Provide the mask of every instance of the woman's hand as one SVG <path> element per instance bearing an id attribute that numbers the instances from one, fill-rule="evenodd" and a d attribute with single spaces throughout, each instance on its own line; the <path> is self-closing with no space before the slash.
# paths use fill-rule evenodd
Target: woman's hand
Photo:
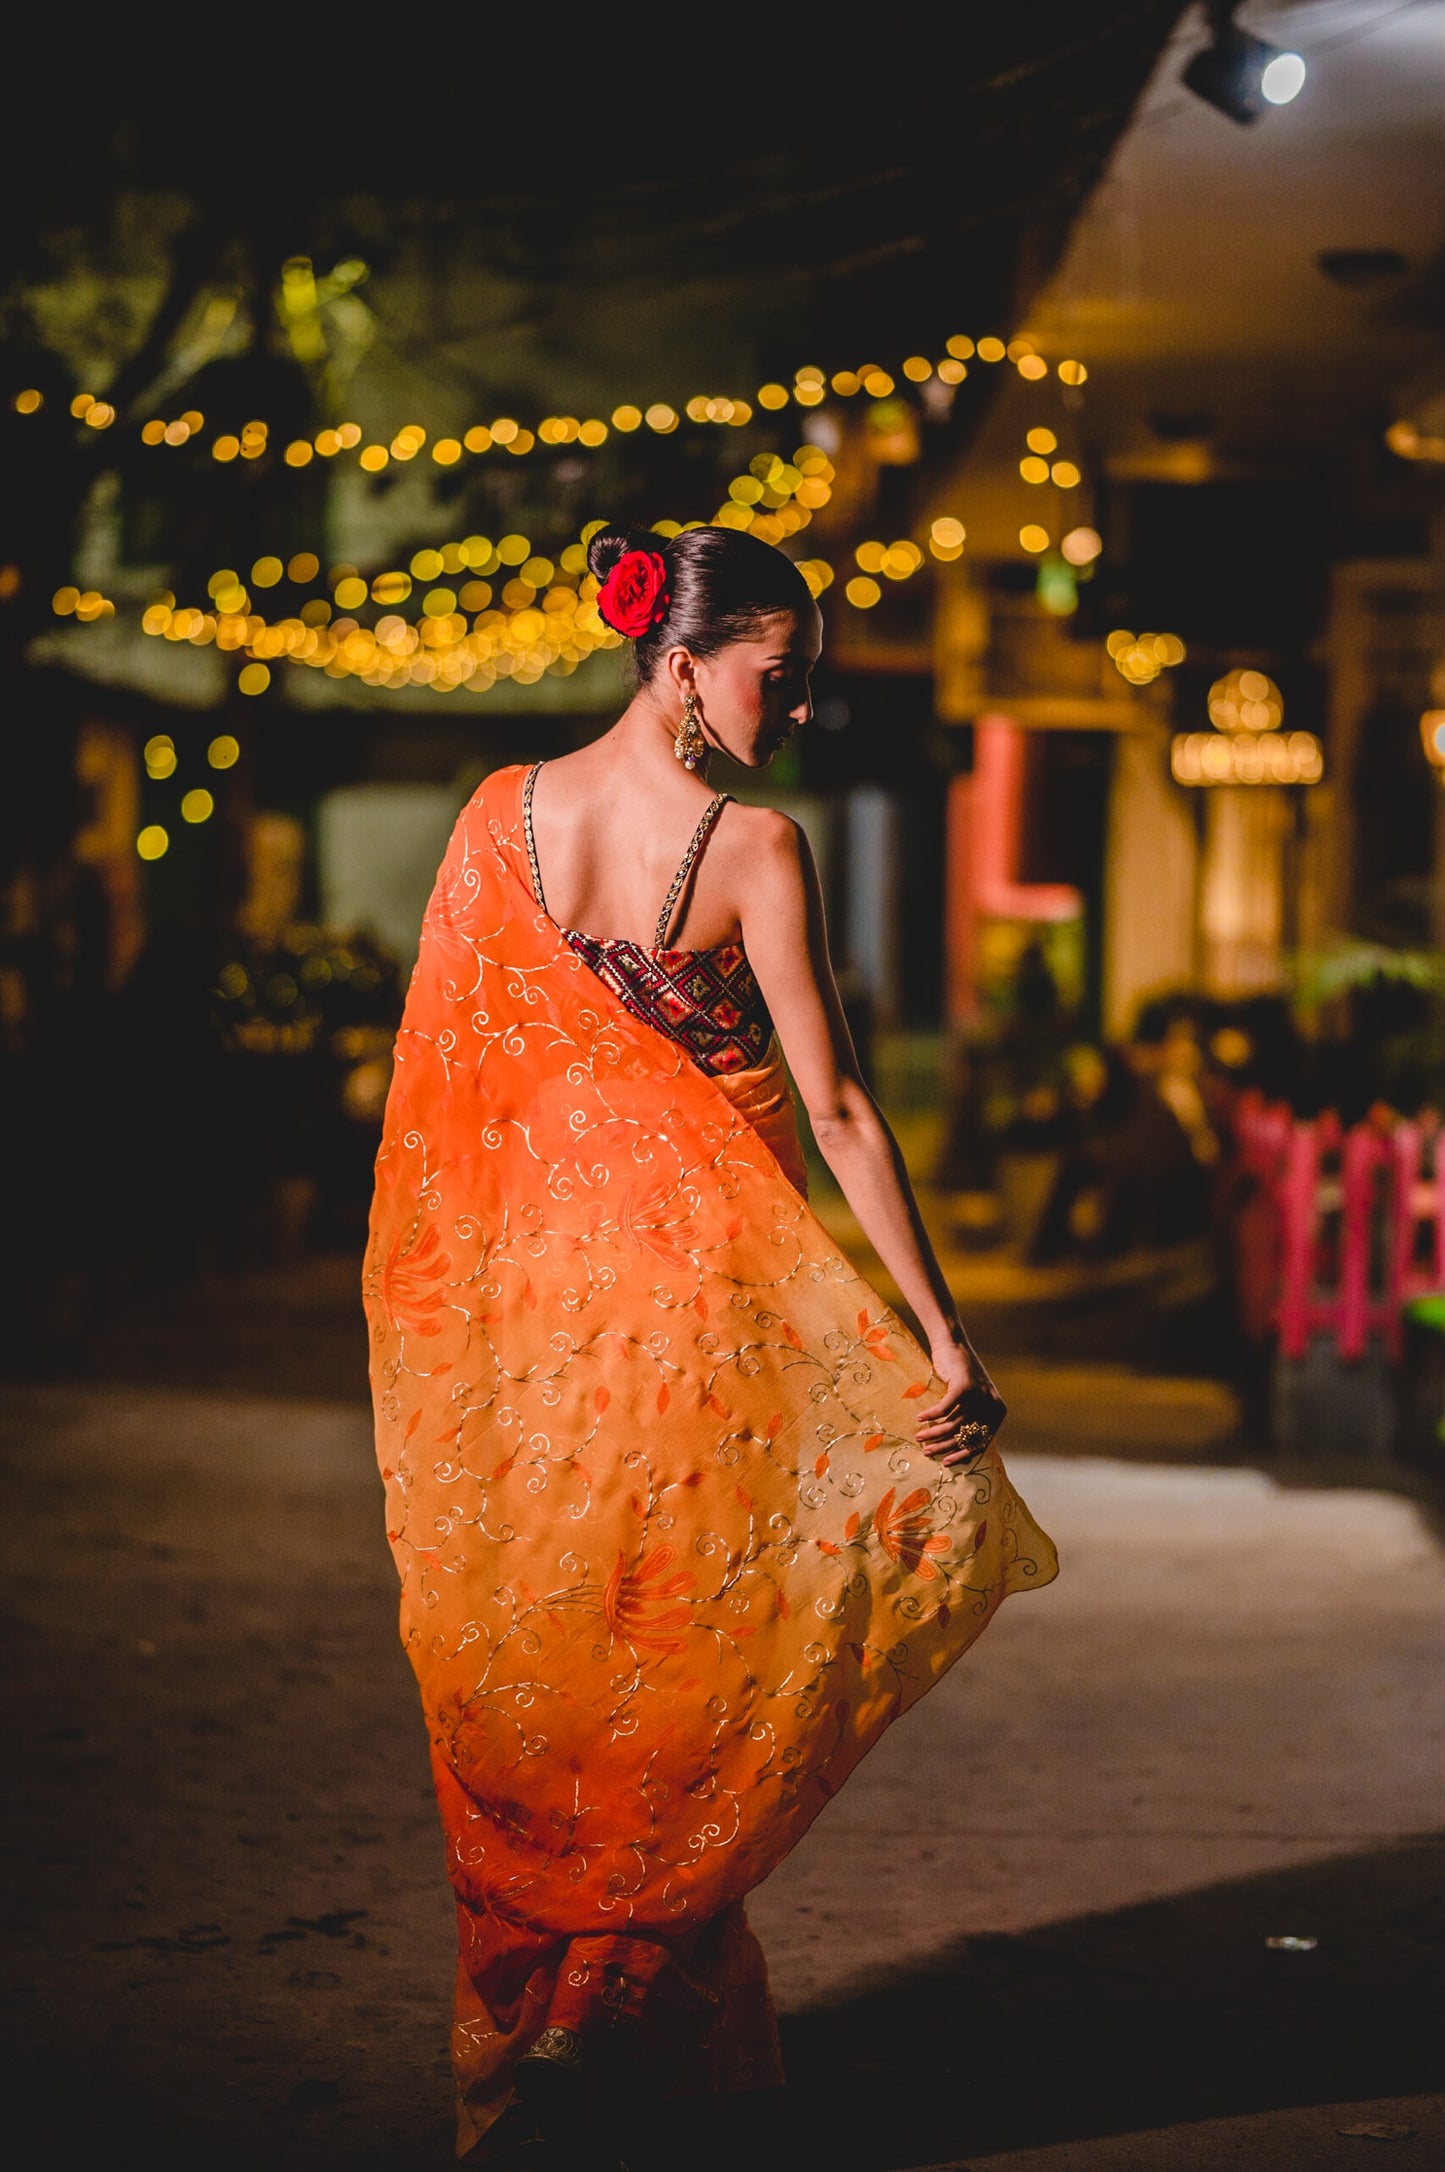
<path id="1" fill-rule="evenodd" d="M 933 1371 L 944 1383 L 945 1395 L 918 1413 L 917 1438 L 925 1453 L 945 1464 L 972 1463 L 984 1452 L 1006 1416 L 1006 1407 L 981 1361 L 966 1339 L 949 1338 L 930 1347 Z"/>

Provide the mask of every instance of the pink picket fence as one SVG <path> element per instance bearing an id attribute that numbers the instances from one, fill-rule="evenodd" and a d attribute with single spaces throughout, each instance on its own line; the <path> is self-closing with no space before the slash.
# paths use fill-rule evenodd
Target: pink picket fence
<path id="1" fill-rule="evenodd" d="M 1229 1210 L 1240 1320 L 1253 1340 L 1275 1337 L 1282 1357 L 1302 1358 L 1313 1336 L 1330 1336 L 1341 1359 L 1359 1359 L 1375 1337 L 1395 1360 L 1402 1354 L 1404 1307 L 1415 1298 L 1445 1292 L 1445 1147 L 1439 1122 L 1424 1124 L 1380 1117 L 1344 1129 L 1329 1112 L 1314 1120 L 1298 1119 L 1289 1108 L 1246 1092 L 1236 1105 Z"/>

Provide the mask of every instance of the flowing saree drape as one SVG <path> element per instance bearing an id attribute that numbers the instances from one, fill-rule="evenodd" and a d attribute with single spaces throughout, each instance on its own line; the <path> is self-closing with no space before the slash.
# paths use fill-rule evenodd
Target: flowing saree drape
<path id="1" fill-rule="evenodd" d="M 762 1957 L 747 1928 L 741 1898 L 778 1864 L 869 1748 L 975 1639 L 1006 1593 L 1050 1580 L 1057 1560 L 990 1449 L 971 1470 L 945 1469 L 916 1447 L 913 1415 L 932 1388 L 927 1353 L 838 1250 L 809 1208 L 781 1055 L 742 1075 L 712 1076 L 610 994 L 535 901 L 528 879 L 519 765 L 491 775 L 459 817 L 430 902 L 398 1042 L 364 1271 L 378 1450 L 401 1589 L 401 1633 L 421 1687 L 461 1933 L 453 2052 L 461 2105 L 459 2150 L 477 2143 L 508 2100 L 515 2058 L 590 1983 L 679 2022 L 667 2069 L 676 2087 L 743 2087 L 779 2077 Z"/>

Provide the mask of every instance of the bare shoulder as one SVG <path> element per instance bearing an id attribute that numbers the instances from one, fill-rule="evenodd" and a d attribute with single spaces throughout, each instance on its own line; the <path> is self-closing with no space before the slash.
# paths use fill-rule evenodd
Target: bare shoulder
<path id="1" fill-rule="evenodd" d="M 739 805 L 725 810 L 734 823 L 722 875 L 750 951 L 760 958 L 780 943 L 791 948 L 811 921 L 817 880 L 806 831 L 792 816 L 766 806 Z"/>
<path id="2" fill-rule="evenodd" d="M 805 832 L 794 818 L 770 806 L 732 802 L 718 823 L 719 843 L 726 841 L 727 857 L 755 868 L 764 867 L 777 872 L 797 871 L 806 861 L 809 850 Z"/>
<path id="3" fill-rule="evenodd" d="M 546 771 L 546 789 L 548 798 L 557 803 L 568 804 L 579 797 L 595 794 L 598 779 L 608 774 L 608 758 L 593 744 L 558 755 L 549 756 L 540 766 Z"/>

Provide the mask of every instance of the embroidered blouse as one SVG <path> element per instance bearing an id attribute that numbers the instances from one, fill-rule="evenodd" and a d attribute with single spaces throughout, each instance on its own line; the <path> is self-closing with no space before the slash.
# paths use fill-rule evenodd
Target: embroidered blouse
<path id="1" fill-rule="evenodd" d="M 560 928 L 563 937 L 632 1013 L 681 1044 L 702 1070 L 713 1073 L 739 1071 L 762 1063 L 772 1038 L 774 1024 L 741 942 L 696 949 L 667 946 L 666 936 L 678 898 L 724 804 L 732 795 L 718 792 L 706 808 L 671 885 L 659 918 L 654 945 L 650 948 L 626 937 L 598 937 L 573 928 Z M 546 909 L 531 820 L 532 793 L 540 762 L 527 771 L 523 800 L 524 822 L 533 890 L 540 907 Z"/>

